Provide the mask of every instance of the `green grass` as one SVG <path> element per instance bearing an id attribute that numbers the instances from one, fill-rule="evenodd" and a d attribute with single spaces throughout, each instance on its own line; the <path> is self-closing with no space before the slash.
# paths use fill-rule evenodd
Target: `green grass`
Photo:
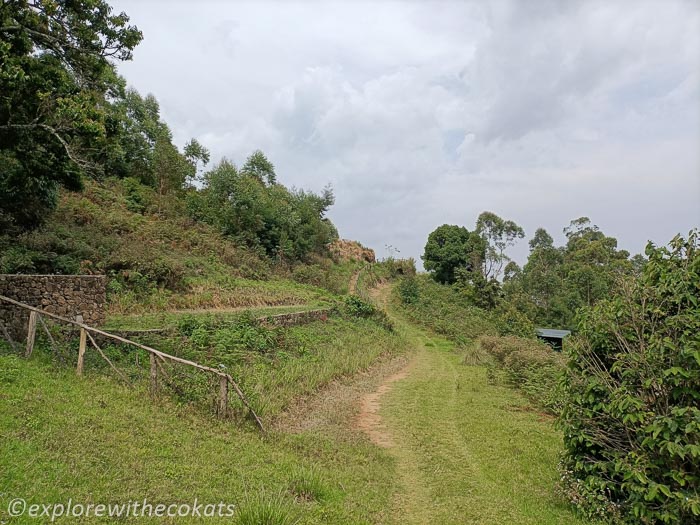
<path id="1" fill-rule="evenodd" d="M 268 280 L 254 280 L 237 277 L 224 273 L 225 269 L 210 269 L 207 275 L 183 278 L 184 290 L 176 292 L 165 288 L 152 288 L 146 293 L 136 293 L 127 289 L 109 295 L 109 312 L 111 316 L 141 314 L 155 311 L 162 312 L 186 309 L 221 309 L 244 308 L 262 308 L 272 306 L 294 306 L 298 305 L 327 303 L 333 300 L 333 294 L 324 289 L 281 278 L 275 278 Z"/>
<path id="2" fill-rule="evenodd" d="M 104 326 L 104 330 L 136 330 L 159 329 L 174 329 L 185 319 L 193 319 L 196 323 L 209 324 L 219 324 L 234 323 L 244 316 L 259 318 L 287 313 L 298 312 L 327 308 L 330 303 L 322 302 L 314 302 L 305 304 L 286 306 L 251 308 L 244 308 L 233 310 L 206 310 L 151 312 L 136 314 L 113 314 L 109 315 Z"/>
<path id="3" fill-rule="evenodd" d="M 75 501 L 112 503 L 141 500 L 162 503 L 199 501 L 235 503 L 241 510 L 234 523 L 366 524 L 381 523 L 393 489 L 393 459 L 353 433 L 322 432 L 294 435 L 274 433 L 264 437 L 242 422 L 221 421 L 187 405 L 178 405 L 165 396 L 152 401 L 141 386 L 131 390 L 103 374 L 91 373 L 79 379 L 72 370 L 57 369 L 39 356 L 28 361 L 9 355 L 0 355 L 1 385 L 0 404 L 0 522 L 8 519 L 5 510 L 10 499 L 18 496 L 35 503 Z M 176 521 L 143 518 L 138 523 L 190 523 L 187 519 Z M 92 523 L 110 520 L 63 519 L 56 523 Z M 7 523 L 38 523 L 37 519 L 10 519 Z M 212 523 L 230 523 L 231 519 L 207 519 Z M 263 515 L 271 516 L 271 521 L 259 521 Z"/>
<path id="4" fill-rule="evenodd" d="M 465 365 L 461 352 L 456 351 L 453 343 L 398 321 L 399 326 L 418 349 L 407 378 L 396 383 L 383 400 L 381 413 L 396 445 L 394 449 L 401 489 L 394 500 L 393 515 L 401 517 L 395 523 L 486 524 L 513 524 L 554 525 L 583 523 L 556 494 L 558 456 L 563 447 L 561 437 L 554 428 L 552 418 L 542 414 L 515 390 L 489 384 L 485 367 Z"/>
<path id="5" fill-rule="evenodd" d="M 497 335 L 498 331 L 489 313 L 484 310 L 468 304 L 465 298 L 460 295 L 458 291 L 449 286 L 436 283 L 427 275 L 419 275 L 415 277 L 418 287 L 418 300 L 413 304 L 406 304 L 402 303 L 397 287 L 393 287 L 391 300 L 394 307 L 409 319 L 419 325 L 460 344 L 467 344 L 482 335 Z"/>

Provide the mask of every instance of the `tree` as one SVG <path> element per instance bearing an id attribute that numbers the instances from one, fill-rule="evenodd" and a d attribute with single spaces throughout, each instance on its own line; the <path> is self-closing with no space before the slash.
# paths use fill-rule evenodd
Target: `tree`
<path id="1" fill-rule="evenodd" d="M 337 230 L 324 215 L 334 202 L 333 190 L 327 186 L 320 195 L 304 190 L 290 190 L 278 183 L 267 185 L 256 175 L 248 171 L 238 170 L 234 164 L 225 159 L 203 175 L 203 189 L 190 197 L 191 211 L 195 217 L 219 227 L 222 232 L 252 247 L 262 249 L 269 256 L 281 261 L 303 260 L 313 253 L 322 253 L 330 242 L 337 238 Z"/>
<path id="2" fill-rule="evenodd" d="M 116 77 L 110 59 L 127 60 L 142 37 L 139 29 L 128 25 L 128 17 L 123 13 L 113 15 L 110 7 L 102 0 L 92 0 L 88 2 L 57 2 L 49 0 L 9 0 L 0 4 L 0 158 L 8 168 L 3 170 L 0 186 L 0 218 L 20 228 L 34 227 L 56 203 L 58 186 L 80 189 L 82 173 L 99 173 L 99 167 L 93 159 L 106 134 L 106 96 Z"/>
<path id="3" fill-rule="evenodd" d="M 486 243 L 478 233 L 472 232 L 461 226 L 444 224 L 429 234 L 422 258 L 425 269 L 432 273 L 433 278 L 440 283 L 453 284 L 457 278 L 457 270 L 461 268 L 468 272 L 480 272 L 486 249 Z"/>
<path id="4" fill-rule="evenodd" d="M 567 237 L 566 247 L 555 247 L 551 236 L 540 227 L 530 241 L 530 254 L 521 274 L 505 288 L 507 293 L 521 301 L 525 297 L 530 305 L 519 304 L 522 309 L 532 312 L 534 321 L 541 325 L 574 328 L 576 313 L 582 306 L 591 306 L 613 293 L 620 276 L 631 275 L 635 268 L 630 260 L 628 251 L 617 249 L 617 239 L 607 236 L 585 216 L 572 221 L 564 231 Z"/>
<path id="5" fill-rule="evenodd" d="M 267 158 L 262 151 L 256 150 L 250 155 L 241 169 L 242 173 L 253 176 L 261 182 L 268 185 L 272 185 L 276 183 L 276 175 L 274 170 L 274 166 Z"/>
<path id="6" fill-rule="evenodd" d="M 498 279 L 505 265 L 510 259 L 505 253 L 505 249 L 515 244 L 516 239 L 524 238 L 524 230 L 514 222 L 510 220 L 504 220 L 494 213 L 486 211 L 479 215 L 476 225 L 476 232 L 481 235 L 487 244 L 485 255 L 483 262 L 483 273 L 487 281 L 491 279 Z"/>
<path id="7" fill-rule="evenodd" d="M 189 178 L 192 182 L 196 181 L 199 168 L 199 164 L 201 161 L 202 166 L 206 166 L 210 159 L 210 151 L 202 145 L 194 137 L 184 146 L 184 157 L 192 164 L 193 168 L 192 173 Z"/>
<path id="8" fill-rule="evenodd" d="M 157 139 L 154 149 L 153 156 L 153 172 L 159 197 L 159 212 L 161 211 L 162 201 L 163 197 L 167 194 L 182 189 L 188 176 L 192 173 L 192 165 L 178 150 L 171 142 L 168 135 Z"/>

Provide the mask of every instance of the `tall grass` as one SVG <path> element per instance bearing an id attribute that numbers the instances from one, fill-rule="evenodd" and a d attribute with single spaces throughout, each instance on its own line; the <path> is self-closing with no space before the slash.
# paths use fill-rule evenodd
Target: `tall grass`
<path id="1" fill-rule="evenodd" d="M 566 365 L 566 356 L 560 352 L 556 352 L 548 345 L 535 339 L 529 339 L 512 336 L 504 337 L 482 336 L 475 345 L 478 352 L 481 356 L 481 363 L 487 366 L 489 379 L 496 382 L 502 381 L 521 390 L 534 402 L 548 411 L 557 414 L 562 405 L 562 396 L 560 380 Z M 490 356 L 490 360 L 484 359 L 484 355 Z M 468 353 L 467 359 L 473 359 Z"/>
<path id="2" fill-rule="evenodd" d="M 400 294 L 400 286 L 394 287 L 392 300 L 395 306 L 405 313 L 408 318 L 417 323 L 460 344 L 465 345 L 482 335 L 497 335 L 498 331 L 488 312 L 472 305 L 454 289 L 449 286 L 436 283 L 426 275 L 419 275 L 414 278 L 417 285 L 417 298 L 409 303 L 404 302 Z"/>

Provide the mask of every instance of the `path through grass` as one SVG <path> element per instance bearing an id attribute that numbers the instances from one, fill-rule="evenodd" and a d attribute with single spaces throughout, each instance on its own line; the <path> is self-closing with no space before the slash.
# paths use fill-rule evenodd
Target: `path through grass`
<path id="1" fill-rule="evenodd" d="M 464 365 L 462 356 L 451 343 L 407 323 L 393 314 L 396 323 L 416 349 L 407 377 L 397 383 L 382 397 L 380 414 L 393 443 L 389 450 L 396 458 L 399 489 L 394 498 L 391 514 L 397 524 L 531 524 L 535 525 L 583 523 L 554 493 L 557 474 L 556 463 L 561 441 L 550 418 L 537 412 L 521 395 L 510 389 L 489 384 L 484 367 Z"/>

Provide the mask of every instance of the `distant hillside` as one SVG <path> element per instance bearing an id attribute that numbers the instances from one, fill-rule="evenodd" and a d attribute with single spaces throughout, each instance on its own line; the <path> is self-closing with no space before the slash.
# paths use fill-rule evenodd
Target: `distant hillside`
<path id="1" fill-rule="evenodd" d="M 0 236 L 0 273 L 103 273 L 109 276 L 109 300 L 112 313 L 191 308 L 222 308 L 298 304 L 330 301 L 333 294 L 345 293 L 354 262 L 335 264 L 328 253 L 309 254 L 305 261 L 270 258 L 262 248 L 247 246 L 222 233 L 217 227 L 193 218 L 188 211 L 188 203 L 192 193 L 161 199 L 153 189 L 133 179 L 108 179 L 102 182 L 88 180 L 82 193 L 62 191 L 57 209 L 39 229 L 13 237 L 6 235 Z"/>

